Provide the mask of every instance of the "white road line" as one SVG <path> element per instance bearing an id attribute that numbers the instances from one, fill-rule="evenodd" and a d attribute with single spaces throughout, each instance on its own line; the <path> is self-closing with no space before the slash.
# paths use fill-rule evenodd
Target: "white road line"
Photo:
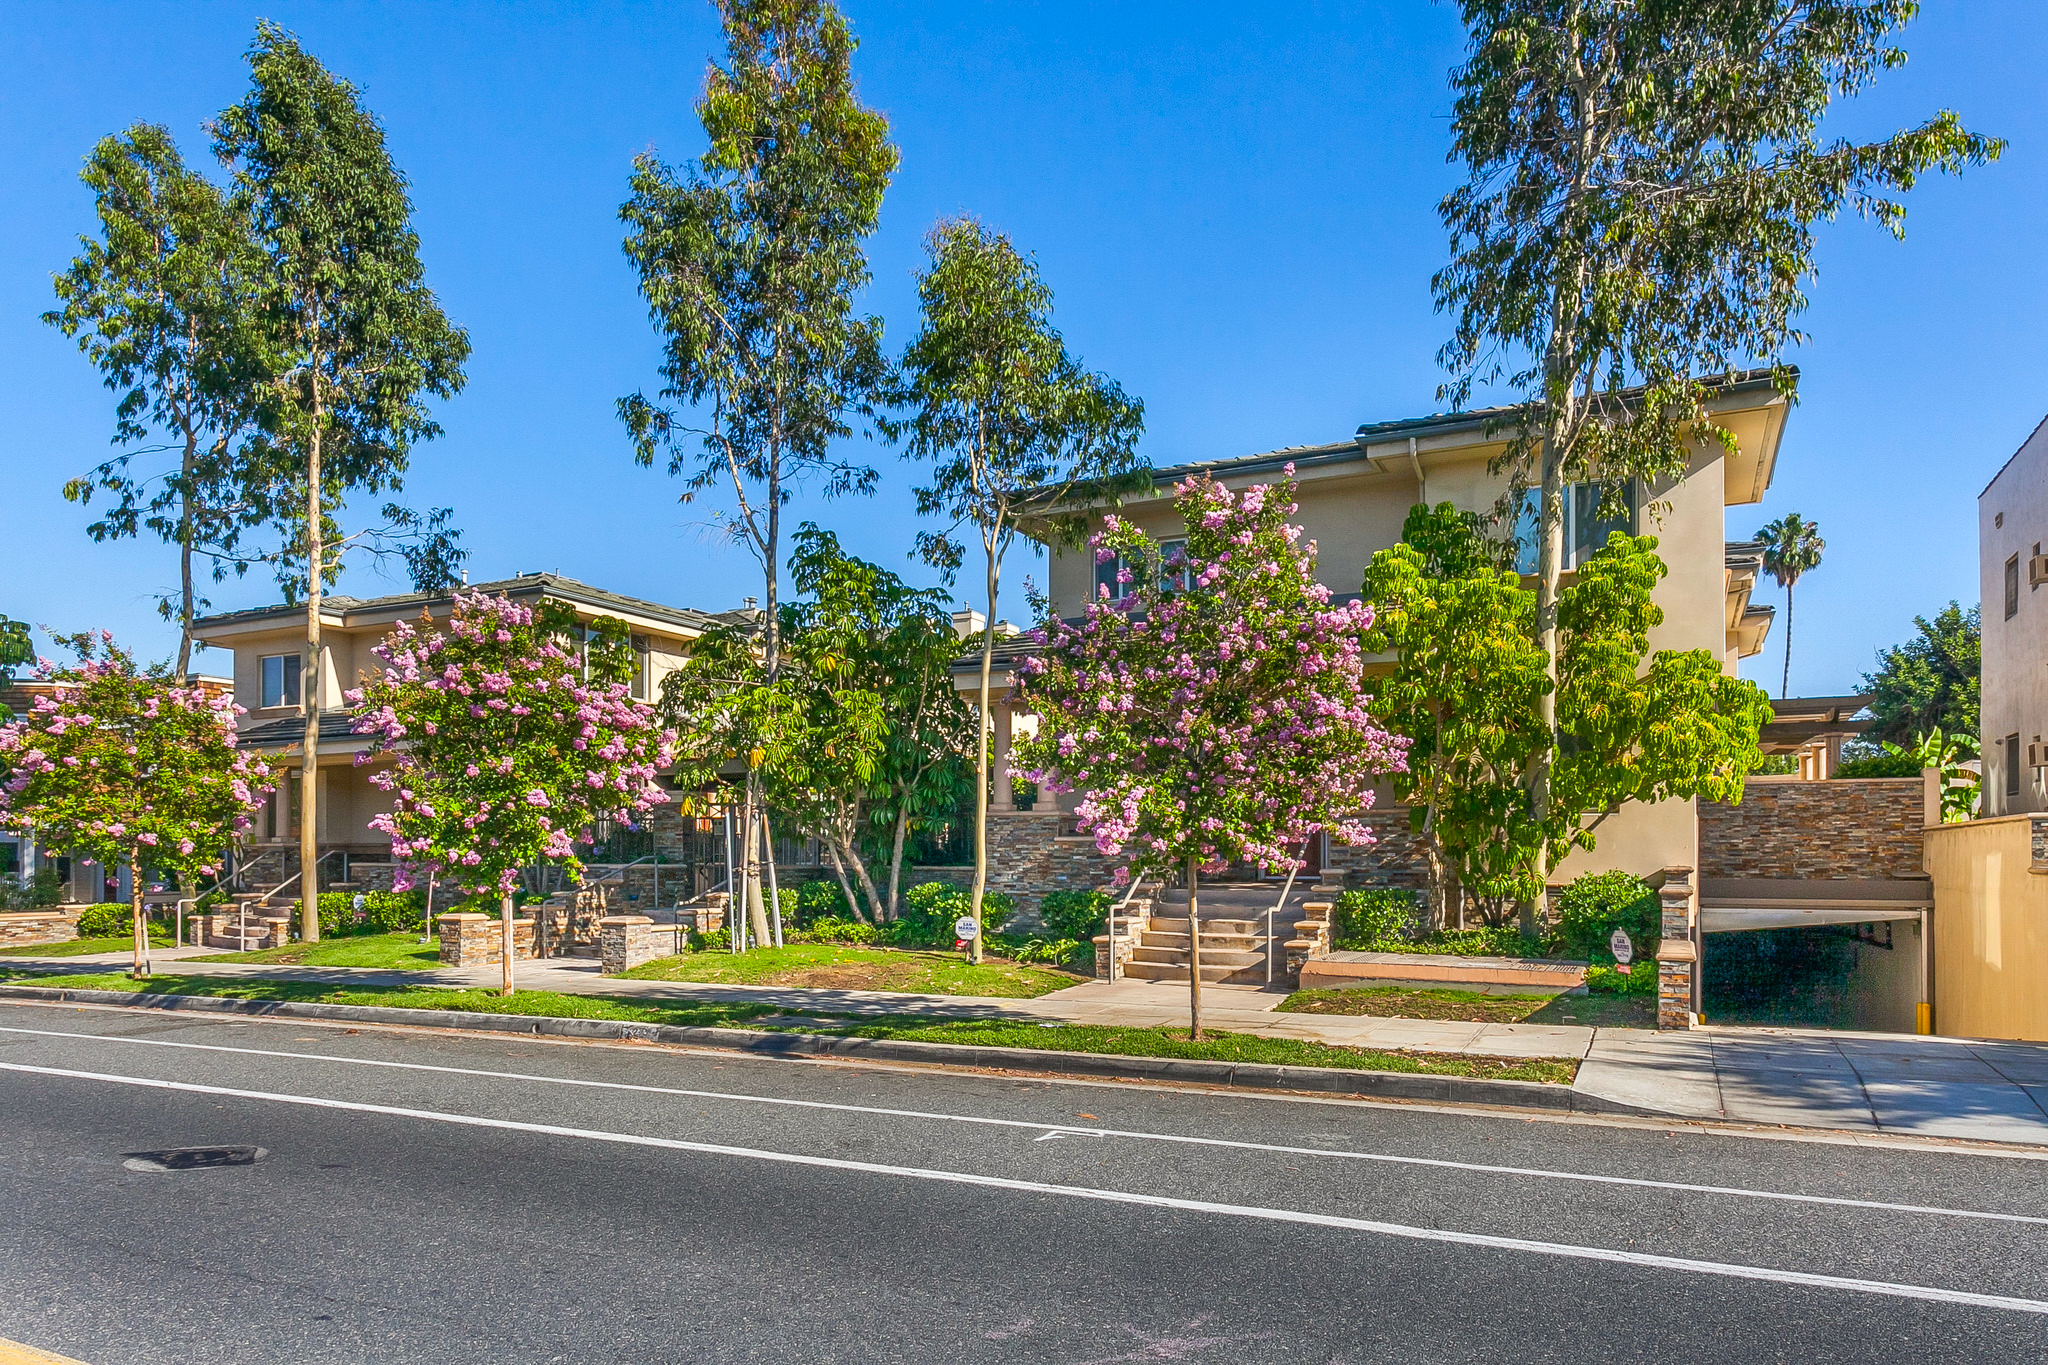
<path id="1" fill-rule="evenodd" d="M 1113 1203 L 1349 1230 L 1412 1240 L 1521 1252 L 1704 1275 L 1943 1303 L 2048 1316 L 2048 1301 L 1576 1245 L 1463 1232 L 1257 1206 L 1248 1206 L 878 1163 L 332 1099 L 95 1072 L 0 1062 L 4 1071 L 378 1115 L 601 1142 Z"/>
<path id="2" fill-rule="evenodd" d="M 1392 1154 L 1282 1145 L 1208 1137 L 1052 1123 L 606 1081 L 301 1052 L 249 1048 L 0 1026 L 0 1032 L 108 1043 L 162 1047 L 425 1072 L 673 1096 L 677 1097 L 1031 1130 L 1046 1138 L 1066 1134 L 1360 1161 L 1529 1178 L 1548 1179 L 1911 1214 L 2048 1226 L 2048 1217 L 1666 1181 L 1575 1172 L 1474 1163 Z"/>

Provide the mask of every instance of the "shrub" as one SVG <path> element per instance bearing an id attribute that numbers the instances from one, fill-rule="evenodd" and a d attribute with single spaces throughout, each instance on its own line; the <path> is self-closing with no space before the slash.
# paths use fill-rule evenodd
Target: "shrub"
<path id="1" fill-rule="evenodd" d="M 1396 950 L 1445 955 L 1530 957 L 1543 955 L 1547 946 L 1542 940 L 1524 937 L 1513 924 L 1495 927 L 1481 927 L 1462 930 L 1444 930 Z"/>
<path id="2" fill-rule="evenodd" d="M 1116 900 L 1110 891 L 1099 890 L 1056 890 L 1045 895 L 1040 902 L 1040 918 L 1051 940 L 1071 940 L 1086 942 L 1105 930 L 1108 911 Z"/>
<path id="3" fill-rule="evenodd" d="M 1348 890 L 1340 893 L 1333 909 L 1333 941 L 1336 948 L 1344 950 L 1375 951 L 1397 950 L 1416 941 L 1421 903 L 1419 894 L 1408 889 L 1384 887 Z"/>
<path id="4" fill-rule="evenodd" d="M 990 952 L 1020 964 L 1045 964 L 1057 966 L 1073 966 L 1085 957 L 1092 967 L 1094 952 L 1093 944 L 1067 937 L 1049 938 L 1034 935 L 1020 938 L 1010 936 L 992 937 L 987 945 Z"/>
<path id="5" fill-rule="evenodd" d="M 117 903 L 103 903 L 85 907 L 80 913 L 77 923 L 77 933 L 80 938 L 106 938 L 132 934 L 132 922 L 128 906 Z"/>
<path id="6" fill-rule="evenodd" d="M 420 932 L 424 926 L 423 906 L 424 892 L 415 890 L 403 892 L 376 891 L 361 893 L 331 892 L 321 894 L 318 899 L 321 934 L 326 937 L 395 932 Z M 354 905 L 356 894 L 362 894 L 364 903 L 360 919 Z M 487 912 L 497 914 L 498 906 L 491 905 Z"/>
<path id="7" fill-rule="evenodd" d="M 730 929 L 721 928 L 715 931 L 701 934 L 693 931 L 689 934 L 689 942 L 692 949 L 698 951 L 715 951 L 730 952 L 732 946 Z"/>
<path id="8" fill-rule="evenodd" d="M 887 927 L 884 937 L 887 942 L 909 946 L 950 946 L 955 940 L 953 921 L 969 912 L 971 899 L 968 889 L 948 882 L 927 882 L 911 888 L 903 897 L 899 918 Z M 987 892 L 983 904 L 983 931 L 994 935 L 1014 913 L 1014 898 L 999 892 Z"/>
<path id="9" fill-rule="evenodd" d="M 1608 942 L 1615 928 L 1627 931 L 1637 958 L 1650 958 L 1661 934 L 1661 910 L 1659 898 L 1643 881 L 1621 870 L 1584 874 L 1557 896 L 1558 934 L 1568 952 L 1603 962 L 1613 962 Z"/>
<path id="10" fill-rule="evenodd" d="M 860 945 L 873 944 L 881 938 L 881 933 L 872 925 L 847 918 L 828 917 L 815 920 L 804 933 L 812 941 Z"/>
<path id="11" fill-rule="evenodd" d="M 30 910 L 57 906 L 61 898 L 61 885 L 55 868 L 46 867 L 36 871 L 26 882 L 17 881 L 12 875 L 0 872 L 0 911 Z"/>
<path id="12" fill-rule="evenodd" d="M 1616 966 L 1594 965 L 1587 970 L 1586 983 L 1590 994 L 1603 995 L 1655 995 L 1657 991 L 1657 966 L 1654 960 L 1636 961 L 1626 970 Z"/>
<path id="13" fill-rule="evenodd" d="M 822 921 L 843 921 L 858 922 L 841 887 L 836 882 L 825 880 L 812 880 L 802 884 L 792 892 L 784 891 L 781 898 L 786 926 L 791 924 L 807 930 Z"/>
<path id="14" fill-rule="evenodd" d="M 1922 771 L 1921 758 L 1914 753 L 1882 751 L 1845 757 L 1834 772 L 1833 777 L 1848 779 L 1854 778 L 1919 777 Z"/>

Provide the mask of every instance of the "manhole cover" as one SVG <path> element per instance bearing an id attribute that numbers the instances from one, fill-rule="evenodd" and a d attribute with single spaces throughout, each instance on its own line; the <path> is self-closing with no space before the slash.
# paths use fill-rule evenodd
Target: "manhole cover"
<path id="1" fill-rule="evenodd" d="M 268 1155 L 266 1149 L 254 1146 L 209 1146 L 125 1154 L 124 1167 L 130 1170 L 148 1172 L 173 1171 L 249 1165 Z"/>

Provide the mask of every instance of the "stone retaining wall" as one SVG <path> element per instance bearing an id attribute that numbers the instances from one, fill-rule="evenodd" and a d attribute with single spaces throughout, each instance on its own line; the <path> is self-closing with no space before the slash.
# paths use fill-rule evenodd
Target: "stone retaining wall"
<path id="1" fill-rule="evenodd" d="M 1341 882 L 1345 889 L 1384 887 L 1397 887 L 1420 890 L 1428 885 L 1427 865 L 1422 854 L 1419 840 L 1412 830 L 1407 807 L 1372 812 L 1364 821 L 1372 833 L 1373 843 L 1349 846 L 1330 838 L 1325 852 L 1323 882 Z"/>
<path id="2" fill-rule="evenodd" d="M 1920 777 L 1807 781 L 1749 781 L 1740 804 L 1699 802 L 1699 876 L 1704 879 L 1877 879 L 1916 878 L 1924 875 L 1925 784 Z"/>
<path id="3" fill-rule="evenodd" d="M 0 914 L 0 947 L 11 947 L 50 944 L 71 941 L 77 937 L 76 912 L 67 913 L 60 909 L 51 909 Z"/>
<path id="4" fill-rule="evenodd" d="M 440 916 L 440 962 L 443 966 L 464 967 L 502 963 L 502 930 L 500 918 L 476 913 L 451 913 Z M 532 959 L 535 955 L 534 948 L 535 921 L 529 918 L 516 918 L 513 923 L 515 961 Z"/>

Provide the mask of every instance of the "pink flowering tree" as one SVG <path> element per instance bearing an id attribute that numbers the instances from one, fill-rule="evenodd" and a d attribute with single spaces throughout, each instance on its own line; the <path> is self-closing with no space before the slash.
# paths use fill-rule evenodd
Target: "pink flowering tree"
<path id="1" fill-rule="evenodd" d="M 1376 775 L 1403 769 L 1406 743 L 1371 722 L 1362 676 L 1360 639 L 1373 617 L 1362 601 L 1338 606 L 1314 579 L 1315 549 L 1287 519 L 1294 511 L 1291 465 L 1284 483 L 1235 492 L 1207 476 L 1175 485 L 1176 505 L 1186 523 L 1186 547 L 1169 556 L 1139 529 L 1112 515 L 1090 542 L 1100 563 L 1117 562 L 1118 594 L 1105 585 L 1076 622 L 1049 616 L 1033 635 L 1042 648 L 1023 663 L 1020 708 L 1036 711 L 1038 734 L 1018 747 L 1018 767 L 1043 788 L 1079 793 L 1079 822 L 1104 854 L 1130 860 L 1120 875 L 1181 872 L 1189 894 L 1191 1033 L 1202 1036 L 1198 875 L 1244 861 L 1273 871 L 1301 866 L 1298 850 L 1318 828 L 1351 845 L 1371 840 L 1361 818 L 1372 803 Z"/>
<path id="2" fill-rule="evenodd" d="M 147 975 L 143 887 L 148 873 L 185 880 L 218 872 L 226 851 L 274 784 L 262 763 L 236 747 L 238 708 L 230 697 L 179 685 L 165 664 L 142 668 L 104 632 L 64 639 L 80 658 L 77 667 L 61 670 L 41 660 L 36 677 L 59 684 L 53 694 L 37 696 L 31 710 L 0 729 L 0 825 L 31 828 L 50 847 L 129 872 L 135 977 Z"/>
<path id="3" fill-rule="evenodd" d="M 355 729 L 377 741 L 359 764 L 387 754 L 396 761 L 370 778 L 392 796 L 392 809 L 371 823 L 389 836 L 402 887 L 429 874 L 500 902 L 503 931 L 503 992 L 513 990 L 513 899 L 523 867 L 550 861 L 580 881 L 579 844 L 588 845 L 593 823 L 607 817 L 632 823 L 667 798 L 655 775 L 672 760 L 671 742 L 651 706 L 630 697 L 631 654 L 624 628 L 599 630 L 585 646 L 575 613 L 557 602 L 530 607 L 499 596 L 460 594 L 447 626 L 402 624 L 375 650 L 384 670 L 347 698 L 363 709 Z"/>

